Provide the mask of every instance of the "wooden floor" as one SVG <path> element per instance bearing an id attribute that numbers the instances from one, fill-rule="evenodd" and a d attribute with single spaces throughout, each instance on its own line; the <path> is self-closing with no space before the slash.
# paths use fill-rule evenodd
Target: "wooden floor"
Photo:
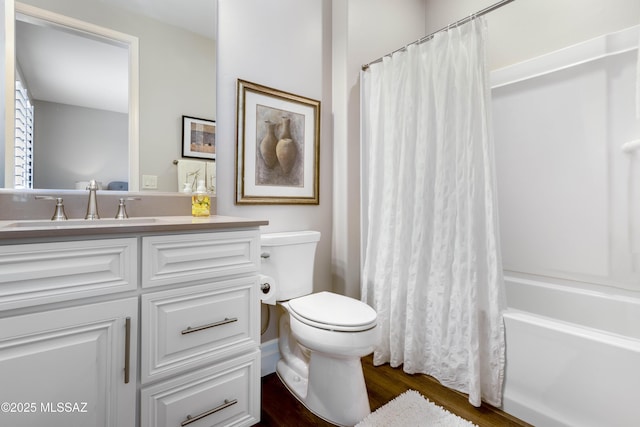
<path id="1" fill-rule="evenodd" d="M 468 401 L 466 395 L 449 389 L 439 384 L 435 379 L 422 375 L 410 375 L 403 372 L 400 368 L 395 369 L 387 365 L 376 367 L 372 366 L 372 356 L 363 358 L 363 368 L 372 412 L 408 389 L 414 389 L 436 404 L 441 406 L 453 413 L 474 423 L 481 427 L 504 426 L 529 426 L 529 425 L 495 408 L 483 405 L 480 409 L 473 407 Z M 289 393 L 276 374 L 271 374 L 262 378 L 262 401 L 261 422 L 255 426 L 274 426 L 281 427 L 316 426 L 327 427 L 333 425 L 312 414 Z"/>

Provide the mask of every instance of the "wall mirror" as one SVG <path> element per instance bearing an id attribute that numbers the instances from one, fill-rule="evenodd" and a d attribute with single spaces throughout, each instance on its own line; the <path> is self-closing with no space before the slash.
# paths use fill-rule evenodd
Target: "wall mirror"
<path id="1" fill-rule="evenodd" d="M 7 141 L 13 141 L 14 76 L 24 75 L 28 85 L 33 86 L 30 75 L 21 47 L 24 27 L 40 31 L 56 31 L 59 38 L 76 39 L 78 47 L 71 50 L 86 49 L 93 54 L 102 51 L 111 55 L 107 62 L 112 65 L 126 57 L 127 66 L 109 71 L 107 75 L 126 74 L 127 89 L 109 90 L 110 95 L 126 92 L 126 102 L 109 100 L 102 106 L 74 106 L 75 114 L 64 120 L 57 116 L 71 100 L 36 100 L 36 105 L 53 106 L 48 125 L 66 123 L 60 132 L 41 131 L 34 134 L 35 140 L 44 135 L 50 151 L 34 158 L 34 188 L 61 189 L 76 189 L 78 183 L 94 178 L 101 181 L 104 188 L 110 181 L 127 182 L 129 191 L 153 190 L 163 192 L 179 191 L 175 161 L 181 158 L 182 115 L 215 121 L 215 18 L 216 2 L 212 0 L 191 0 L 189 8 L 185 8 L 182 0 L 164 0 L 160 2 L 132 2 L 128 0 L 69 0 L 62 2 L 55 0 L 5 0 L 5 4 L 15 6 L 15 16 L 11 7 L 6 7 L 4 67 L 4 119 L 0 131 L 4 140 L 0 149 L 0 188 L 14 188 L 7 162 L 13 152 Z M 76 72 L 67 82 L 77 89 L 80 77 L 99 76 L 97 86 L 106 87 L 105 66 L 81 72 L 80 66 L 70 67 Z M 83 113 L 105 111 L 112 120 L 91 138 L 87 127 L 91 119 L 78 112 L 80 107 Z M 68 145 L 72 128 L 83 134 L 80 145 L 71 155 L 60 155 L 66 150 L 49 141 L 62 141 Z M 50 172 L 45 181 L 38 179 L 38 160 L 45 160 L 49 166 L 58 162 L 63 168 Z M 117 157 L 118 161 L 103 162 L 109 172 L 97 177 L 94 163 L 110 156 Z M 146 174 L 157 178 L 157 188 L 142 188 L 141 181 Z M 117 145 L 123 154 L 99 153 L 98 147 L 115 149 Z M 124 132 L 113 124 L 116 119 L 122 122 L 123 116 L 128 127 Z M 113 141 L 125 141 L 126 148 L 121 146 Z M 95 89 L 95 81 L 93 89 L 80 91 L 86 95 Z M 116 129 L 125 137 L 115 137 Z M 89 58 L 89 53 L 75 55 Z M 51 16 L 57 16 L 62 22 L 55 21 Z M 89 153 L 89 157 L 83 157 L 82 151 Z M 15 56 L 11 48 L 15 41 Z M 95 65 L 98 59 L 89 59 Z M 72 75 L 71 70 L 61 74 Z M 98 140 L 93 146 L 89 140 Z"/>
<path id="2" fill-rule="evenodd" d="M 16 94 L 16 110 L 7 112 L 9 117 L 13 112 L 16 127 L 5 126 L 5 188 L 64 189 L 85 189 L 88 179 L 97 179 L 105 189 L 137 191 L 138 163 L 138 41 L 136 37 L 22 3 L 15 2 L 15 61 L 13 68 L 7 63 L 7 73 L 11 67 L 15 73 L 13 79 L 8 79 L 7 86 L 12 82 L 16 85 L 6 92 Z M 32 143 L 10 144 L 13 140 L 23 141 L 32 138 Z"/>

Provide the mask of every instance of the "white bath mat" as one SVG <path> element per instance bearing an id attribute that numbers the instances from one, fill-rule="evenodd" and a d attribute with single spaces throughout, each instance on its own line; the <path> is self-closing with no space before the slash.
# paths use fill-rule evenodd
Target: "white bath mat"
<path id="1" fill-rule="evenodd" d="M 477 427 L 477 425 L 472 423 L 449 412 L 441 407 L 436 405 L 414 390 L 408 390 L 364 418 L 356 427 L 405 427 L 409 426 L 416 427 Z"/>

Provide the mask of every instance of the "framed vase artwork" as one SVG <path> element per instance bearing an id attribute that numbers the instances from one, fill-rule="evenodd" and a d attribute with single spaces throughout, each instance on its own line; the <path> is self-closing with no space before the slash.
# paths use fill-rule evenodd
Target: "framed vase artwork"
<path id="1" fill-rule="evenodd" d="M 186 116 L 182 116 L 183 121 L 182 134 L 182 157 L 215 160 L 216 156 L 216 146 L 215 142 L 216 136 L 216 125 L 215 121 Z"/>
<path id="2" fill-rule="evenodd" d="M 239 79 L 237 89 L 236 193 L 236 204 L 319 204 L 319 151 L 320 129 L 320 101 L 285 92 Z"/>

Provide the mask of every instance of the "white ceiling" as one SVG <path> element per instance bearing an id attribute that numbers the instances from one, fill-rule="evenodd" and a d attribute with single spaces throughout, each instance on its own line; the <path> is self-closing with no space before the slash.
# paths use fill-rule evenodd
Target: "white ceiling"
<path id="1" fill-rule="evenodd" d="M 67 32 L 57 31 L 49 27 L 18 22 L 16 26 L 16 54 L 18 63 L 22 65 L 22 73 L 27 84 L 31 95 L 34 99 L 125 113 L 128 111 L 128 54 L 126 50 L 113 45 L 88 38 L 74 36 Z M 138 14 L 142 14 L 162 22 L 180 27 L 215 40 L 216 24 L 217 0 L 101 0 L 114 6 L 121 7 Z"/>

